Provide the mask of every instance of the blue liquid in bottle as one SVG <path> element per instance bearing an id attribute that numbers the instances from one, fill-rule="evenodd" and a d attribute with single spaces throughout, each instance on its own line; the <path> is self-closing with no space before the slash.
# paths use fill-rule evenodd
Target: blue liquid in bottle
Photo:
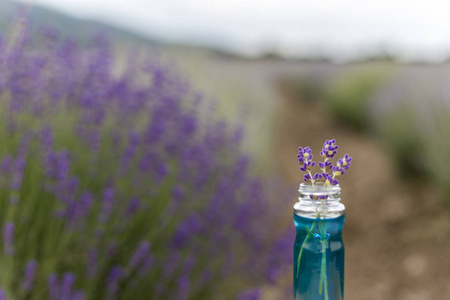
<path id="1" fill-rule="evenodd" d="M 345 218 L 344 215 L 336 218 L 326 219 L 313 219 L 301 217 L 294 213 L 294 220 L 296 228 L 296 238 L 294 246 L 294 300 L 344 300 L 344 258 L 345 254 L 342 236 L 342 230 Z"/>

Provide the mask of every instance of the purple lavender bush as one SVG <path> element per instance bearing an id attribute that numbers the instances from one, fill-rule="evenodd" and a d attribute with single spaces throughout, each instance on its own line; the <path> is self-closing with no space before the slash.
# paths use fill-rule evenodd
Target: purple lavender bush
<path id="1" fill-rule="evenodd" d="M 240 133 L 225 122 L 200 113 L 205 107 L 203 97 L 195 91 L 165 63 L 151 55 L 139 59 L 133 54 L 122 74 L 113 73 L 116 60 L 108 40 L 98 35 L 87 49 L 79 47 L 75 41 L 59 37 L 54 30 L 46 30 L 40 38 L 32 38 L 27 28 L 0 43 L 0 222 L 3 229 L 0 260 L 0 299 L 48 299 L 52 300 L 115 299 L 232 299 L 246 295 L 242 290 L 251 290 L 249 298 L 258 299 L 261 293 L 251 289 L 276 279 L 282 267 L 290 263 L 291 236 L 269 231 L 280 223 L 277 215 L 270 211 L 273 188 L 267 181 L 252 174 L 250 160 L 240 149 Z"/>

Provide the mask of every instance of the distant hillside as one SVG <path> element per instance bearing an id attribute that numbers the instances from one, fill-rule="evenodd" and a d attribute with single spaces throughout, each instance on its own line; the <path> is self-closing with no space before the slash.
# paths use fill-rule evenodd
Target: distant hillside
<path id="1" fill-rule="evenodd" d="M 115 42 L 122 43 L 135 43 L 147 45 L 158 45 L 155 41 L 149 38 L 121 29 L 98 22 L 74 18 L 37 5 L 33 5 L 29 13 L 29 19 L 34 29 L 37 30 L 46 26 L 50 26 L 56 28 L 61 34 L 70 36 L 76 38 L 80 41 L 85 41 L 92 37 L 93 34 L 98 33 L 105 33 L 111 37 Z M 19 4 L 10 1 L 0 0 L 0 33 L 5 34 L 8 29 L 10 20 L 13 18 Z"/>

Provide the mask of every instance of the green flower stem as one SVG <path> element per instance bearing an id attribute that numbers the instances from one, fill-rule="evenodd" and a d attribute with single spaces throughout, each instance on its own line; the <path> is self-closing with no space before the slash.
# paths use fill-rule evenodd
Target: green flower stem
<path id="1" fill-rule="evenodd" d="M 326 237 L 326 222 L 324 222 L 321 227 L 320 225 L 321 236 L 322 252 L 321 271 L 319 287 L 319 294 L 322 294 L 324 288 L 324 292 L 325 300 L 328 300 L 328 287 L 327 283 L 326 264 L 326 242 L 327 244 Z"/>
<path id="2" fill-rule="evenodd" d="M 305 226 L 307 233 L 307 235 L 304 240 L 301 247 L 298 258 L 297 267 L 297 271 L 296 278 L 298 278 L 300 266 L 300 263 L 302 255 L 303 250 L 306 243 L 309 239 L 311 236 L 315 226 L 316 226 L 316 221 L 314 221 L 310 229 L 308 226 Z M 317 212 L 316 219 L 320 217 L 320 214 L 321 213 Z"/>
<path id="3" fill-rule="evenodd" d="M 312 234 L 312 229 L 313 231 L 316 224 L 315 220 L 310 228 L 307 227 L 309 226 L 305 226 L 307 233 L 307 235 L 304 240 L 301 247 L 298 257 L 297 268 L 297 272 L 296 276 L 298 279 L 300 267 L 300 263 L 302 255 L 303 250 L 306 243 L 308 241 Z"/>

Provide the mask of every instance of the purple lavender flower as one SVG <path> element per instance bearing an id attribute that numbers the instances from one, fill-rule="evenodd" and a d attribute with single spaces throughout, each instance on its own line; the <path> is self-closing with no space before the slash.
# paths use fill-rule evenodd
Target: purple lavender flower
<path id="1" fill-rule="evenodd" d="M 334 179 L 332 175 L 324 173 L 323 176 L 324 179 L 323 179 L 325 183 L 325 185 L 337 185 L 339 183 L 337 179 Z"/>
<path id="2" fill-rule="evenodd" d="M 71 300 L 84 300 L 85 298 L 84 292 L 80 290 L 76 290 L 78 291 L 75 291 L 73 296 L 72 296 Z"/>
<path id="3" fill-rule="evenodd" d="M 153 265 L 155 260 L 153 256 L 154 255 L 148 254 L 147 255 L 143 260 L 139 267 L 138 272 L 138 273 L 140 277 L 144 277 L 149 271 L 150 269 Z"/>
<path id="4" fill-rule="evenodd" d="M 4 293 L 3 289 L 0 288 L 0 300 L 7 300 L 7 298 L 5 292 Z"/>
<path id="5" fill-rule="evenodd" d="M 306 160 L 308 161 L 312 160 L 313 156 L 311 153 L 312 153 L 312 150 L 308 147 L 303 148 L 299 147 L 298 150 L 299 150 L 298 153 L 297 157 L 298 157 L 299 164 L 304 164 L 302 163 Z"/>
<path id="6" fill-rule="evenodd" d="M 315 165 L 315 162 L 311 161 L 312 157 L 309 147 L 303 148 L 299 147 L 299 154 L 298 156 L 299 162 L 302 166 L 300 170 L 309 172 L 304 175 L 304 181 L 312 183 L 313 186 L 315 182 L 322 182 L 326 185 L 337 185 L 338 181 L 335 177 L 341 176 L 348 168 L 351 163 L 351 156 L 350 158 L 347 153 L 343 158 L 338 160 L 335 167 L 329 160 L 334 157 L 337 152 L 336 149 L 339 147 L 334 143 L 337 142 L 333 139 L 325 142 L 323 147 L 321 153 L 320 153 L 324 161 L 317 164 L 322 171 L 322 173 L 311 174 L 311 171 Z M 331 170 L 332 174 L 331 175 L 326 172 Z"/>
<path id="7" fill-rule="evenodd" d="M 173 250 L 171 254 L 166 257 L 168 257 L 168 261 L 167 262 L 164 266 L 164 277 L 167 279 L 171 279 L 178 266 L 179 266 L 180 256 L 179 252 Z"/>
<path id="8" fill-rule="evenodd" d="M 107 246 L 106 251 L 106 256 L 108 259 L 112 259 L 117 253 L 119 248 L 116 240 L 110 240 Z"/>
<path id="9" fill-rule="evenodd" d="M 11 181 L 11 185 L 10 186 L 11 190 L 18 191 L 22 183 L 24 170 L 25 168 L 26 162 L 26 158 L 23 156 L 19 156 L 16 160 L 15 162 L 13 174 Z"/>
<path id="10" fill-rule="evenodd" d="M 125 274 L 123 268 L 119 266 L 114 266 L 110 271 L 108 276 L 107 283 L 107 287 L 108 295 L 107 299 L 110 300 L 116 299 L 118 295 L 119 288 L 118 284 L 121 279 L 124 275 Z"/>
<path id="11" fill-rule="evenodd" d="M 33 289 L 33 285 L 35 278 L 36 272 L 38 265 L 38 263 L 34 260 L 30 260 L 27 264 L 25 268 L 24 277 L 22 284 L 22 289 L 25 291 L 30 291 Z"/>
<path id="12" fill-rule="evenodd" d="M 262 293 L 260 289 L 253 289 L 255 290 L 245 291 L 241 292 L 235 299 L 236 300 L 259 300 L 262 295 Z"/>
<path id="13" fill-rule="evenodd" d="M 326 161 L 324 162 L 319 162 L 318 164 L 319 168 L 327 170 L 330 170 L 332 167 L 332 162 L 330 161 Z"/>
<path id="14" fill-rule="evenodd" d="M 304 163 L 303 167 L 300 168 L 300 170 L 305 171 L 311 170 L 316 164 L 314 161 L 310 161 L 306 163 Z"/>
<path id="15" fill-rule="evenodd" d="M 337 167 L 333 167 L 332 170 L 334 178 L 335 176 L 339 176 L 345 173 L 344 169 L 336 166 Z"/>
<path id="16" fill-rule="evenodd" d="M 75 276 L 73 273 L 67 272 L 69 273 L 65 273 L 62 279 L 60 291 L 60 300 L 71 300 L 71 297 L 73 286 L 75 282 Z"/>
<path id="17" fill-rule="evenodd" d="M 110 187 L 106 188 L 103 194 L 102 209 L 102 210 L 99 217 L 99 222 L 102 223 L 106 223 L 111 213 L 114 203 L 114 196 L 115 192 L 114 188 Z"/>
<path id="18" fill-rule="evenodd" d="M 137 148 L 139 144 L 140 140 L 139 135 L 137 132 L 132 131 L 129 135 L 129 140 L 128 145 L 124 152 L 122 156 L 121 163 L 121 172 L 123 173 L 127 171 L 129 169 L 131 161 L 132 161 L 136 154 Z"/>
<path id="19" fill-rule="evenodd" d="M 335 145 L 336 140 L 334 139 L 330 140 L 328 140 L 325 142 L 321 152 L 320 151 L 320 155 L 324 158 L 326 158 L 330 159 L 334 157 L 337 152 L 336 150 L 338 147 L 339 146 Z"/>
<path id="20" fill-rule="evenodd" d="M 14 239 L 14 233 L 15 227 L 13 222 L 6 222 L 5 227 L 4 225 L 3 231 L 4 251 L 6 255 L 10 256 L 14 254 L 14 247 L 13 243 Z"/>
<path id="21" fill-rule="evenodd" d="M 12 169 L 13 161 L 13 160 L 10 154 L 6 154 L 2 159 L 0 165 L 0 170 L 2 174 L 2 176 L 6 176 L 5 175 L 10 173 Z"/>
<path id="22" fill-rule="evenodd" d="M 144 241 L 140 243 L 138 247 L 135 251 L 128 264 L 128 268 L 131 269 L 135 269 L 143 260 L 150 250 L 150 244 L 148 241 Z"/>
<path id="23" fill-rule="evenodd" d="M 189 240 L 189 238 L 199 232 L 203 229 L 203 223 L 201 219 L 198 214 L 194 212 L 183 222 L 179 225 L 173 237 L 172 242 L 172 246 L 179 249 L 179 248 L 183 247 L 185 243 Z"/>
<path id="24" fill-rule="evenodd" d="M 128 219 L 129 219 L 141 208 L 142 204 L 140 199 L 136 197 L 133 197 L 129 200 L 127 208 L 125 212 L 125 218 Z"/>
<path id="25" fill-rule="evenodd" d="M 317 181 L 322 181 L 323 179 L 323 174 L 319 173 L 315 173 L 312 178 L 312 180 Z"/>
<path id="26" fill-rule="evenodd" d="M 98 248 L 94 247 L 90 249 L 88 253 L 87 273 L 87 277 L 89 278 L 93 278 L 96 274 L 98 266 L 99 254 Z"/>
<path id="27" fill-rule="evenodd" d="M 58 278 L 56 274 L 53 273 L 48 276 L 48 281 L 47 279 L 48 284 L 48 288 L 51 300 L 59 300 L 60 293 L 59 282 Z"/>
<path id="28" fill-rule="evenodd" d="M 187 299 L 188 299 L 189 295 L 189 290 L 190 282 L 189 277 L 185 276 L 182 276 L 178 281 L 178 295 L 176 299 L 182 300 Z"/>
<path id="29" fill-rule="evenodd" d="M 304 177 L 304 181 L 307 182 L 311 182 L 311 178 L 312 179 L 310 175 L 311 174 L 305 174 Z"/>
<path id="30" fill-rule="evenodd" d="M 348 154 L 344 154 L 346 155 L 341 159 L 339 159 L 336 165 L 338 166 L 336 167 L 342 167 L 342 168 L 347 170 L 351 164 L 352 159 Z"/>

